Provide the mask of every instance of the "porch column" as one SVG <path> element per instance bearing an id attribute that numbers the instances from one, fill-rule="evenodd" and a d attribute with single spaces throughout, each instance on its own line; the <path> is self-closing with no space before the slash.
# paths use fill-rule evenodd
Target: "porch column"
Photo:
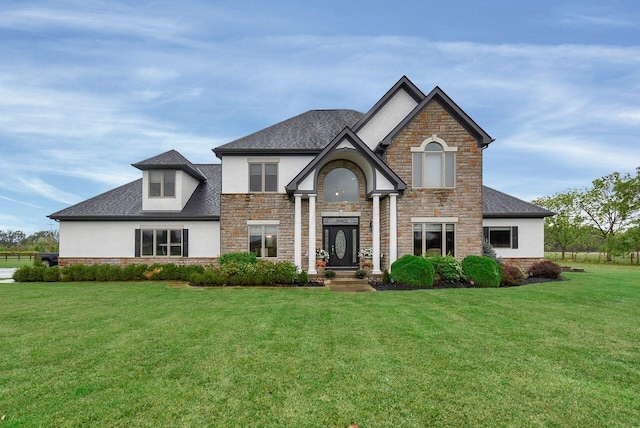
<path id="1" fill-rule="evenodd" d="M 295 207 L 294 212 L 294 263 L 298 271 L 300 271 L 302 264 L 302 250 L 301 246 L 302 238 L 302 234 L 301 227 L 302 229 L 301 208 L 301 194 L 294 194 Z"/>
<path id="2" fill-rule="evenodd" d="M 316 194 L 309 194 L 309 228 L 308 233 L 309 245 L 308 250 L 309 248 L 308 259 L 309 263 L 308 272 L 310 274 L 317 274 L 315 263 L 316 247 Z"/>
<path id="3" fill-rule="evenodd" d="M 380 194 L 372 194 L 373 202 L 373 216 L 372 220 L 373 258 L 373 265 L 372 274 L 381 274 L 380 265 L 380 201 L 379 203 Z"/>
<path id="4" fill-rule="evenodd" d="M 388 262 L 389 272 L 392 263 L 397 260 L 397 198 L 398 194 L 389 194 L 389 200 L 390 207 L 389 214 L 389 257 Z"/>

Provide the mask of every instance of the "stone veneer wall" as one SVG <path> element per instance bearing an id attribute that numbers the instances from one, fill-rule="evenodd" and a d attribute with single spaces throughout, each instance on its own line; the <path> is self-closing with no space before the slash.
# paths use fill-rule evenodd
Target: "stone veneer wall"
<path id="1" fill-rule="evenodd" d="M 59 266 L 62 267 L 79 264 L 87 265 L 100 264 L 111 264 L 123 266 L 134 264 L 145 264 L 150 265 L 155 263 L 162 264 L 167 264 L 172 263 L 176 265 L 201 265 L 205 266 L 218 263 L 218 258 L 162 257 L 137 257 L 131 258 L 115 257 L 111 258 L 97 257 L 87 257 L 83 258 L 77 257 L 65 257 L 59 259 Z"/>
<path id="2" fill-rule="evenodd" d="M 392 142 L 386 154 L 386 163 L 407 183 L 408 188 L 398 199 L 398 257 L 413 252 L 411 217 L 458 217 L 456 228 L 456 257 L 461 258 L 472 254 L 481 255 L 482 223 L 482 152 L 478 147 L 477 140 L 464 129 L 435 99 L 425 106 Z M 420 146 L 422 142 L 434 134 L 445 141 L 449 146 L 457 147 L 456 158 L 456 187 L 451 189 L 412 189 L 412 157 L 411 148 Z"/>
<path id="3" fill-rule="evenodd" d="M 517 266 L 526 271 L 534 264 L 541 261 L 546 260 L 543 258 L 502 258 L 502 264 L 508 264 Z"/>

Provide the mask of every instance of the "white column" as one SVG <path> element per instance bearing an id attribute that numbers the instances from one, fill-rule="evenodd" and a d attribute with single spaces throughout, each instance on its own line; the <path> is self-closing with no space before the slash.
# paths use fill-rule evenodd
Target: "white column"
<path id="1" fill-rule="evenodd" d="M 302 236 L 301 201 L 301 194 L 295 194 L 294 197 L 295 202 L 294 219 L 294 262 L 299 272 L 302 266 L 302 251 L 301 244 L 302 240 Z"/>
<path id="2" fill-rule="evenodd" d="M 309 246 L 309 263 L 308 274 L 317 274 L 315 263 L 316 247 L 316 194 L 309 194 L 309 228 L 308 232 Z"/>
<path id="3" fill-rule="evenodd" d="M 390 206 L 389 215 L 389 261 L 388 259 L 389 272 L 392 263 L 397 260 L 397 198 L 398 194 L 389 194 L 389 201 Z"/>
<path id="4" fill-rule="evenodd" d="M 373 211 L 372 228 L 373 250 L 373 265 L 372 274 L 378 274 L 382 273 L 380 269 L 380 201 L 379 203 L 380 194 L 373 194 Z"/>

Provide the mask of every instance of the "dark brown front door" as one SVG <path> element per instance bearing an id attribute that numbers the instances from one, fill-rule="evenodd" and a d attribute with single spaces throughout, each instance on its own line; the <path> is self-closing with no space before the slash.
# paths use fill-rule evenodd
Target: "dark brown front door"
<path id="1" fill-rule="evenodd" d="M 339 268 L 349 268 L 358 266 L 358 256 L 357 258 L 359 239 L 359 231 L 358 218 L 323 218 L 323 247 L 329 254 L 328 267 Z M 334 224 L 336 223 L 348 223 L 346 224 Z"/>

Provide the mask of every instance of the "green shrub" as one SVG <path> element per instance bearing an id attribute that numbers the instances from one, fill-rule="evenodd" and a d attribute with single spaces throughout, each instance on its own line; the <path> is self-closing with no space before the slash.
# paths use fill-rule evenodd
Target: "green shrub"
<path id="1" fill-rule="evenodd" d="M 205 268 L 200 265 L 182 265 L 177 267 L 175 275 L 174 280 L 184 281 L 188 281 L 194 273 L 204 274 Z"/>
<path id="2" fill-rule="evenodd" d="M 42 278 L 43 281 L 48 282 L 56 282 L 60 280 L 60 272 L 59 267 L 55 266 L 48 268 L 44 268 Z"/>
<path id="3" fill-rule="evenodd" d="M 325 277 L 328 278 L 334 278 L 336 276 L 336 272 L 332 270 L 325 270 Z"/>
<path id="4" fill-rule="evenodd" d="M 406 255 L 392 263 L 391 277 L 395 282 L 411 286 L 432 286 L 434 281 L 434 269 L 432 263 L 425 258 L 412 255 Z"/>
<path id="5" fill-rule="evenodd" d="M 224 265 L 230 262 L 243 263 L 257 263 L 257 256 L 255 253 L 247 252 L 232 252 L 234 253 L 223 254 L 219 259 L 220 265 Z"/>
<path id="6" fill-rule="evenodd" d="M 294 263 L 289 261 L 281 261 L 276 263 L 275 268 L 276 277 L 275 278 L 275 282 L 281 284 L 289 284 L 294 283 L 297 275 L 297 269 Z"/>
<path id="7" fill-rule="evenodd" d="M 118 281 L 122 280 L 123 274 L 122 275 L 123 269 L 119 265 L 105 264 L 93 265 L 93 267 L 96 281 Z"/>
<path id="8" fill-rule="evenodd" d="M 43 265 L 39 266 L 23 266 L 18 269 L 14 272 L 13 277 L 14 281 L 19 282 L 40 282 L 44 280 L 44 272 L 48 269 Z"/>
<path id="9" fill-rule="evenodd" d="M 562 268 L 557 264 L 551 261 L 547 260 L 543 260 L 534 264 L 529 268 L 527 272 L 529 276 L 536 277 L 540 277 L 554 279 L 558 279 L 562 272 Z"/>
<path id="10" fill-rule="evenodd" d="M 304 285 L 308 284 L 308 275 L 306 271 L 302 270 L 298 275 L 297 281 L 299 285 Z"/>
<path id="11" fill-rule="evenodd" d="M 122 269 L 121 275 L 121 279 L 125 281 L 137 281 L 145 279 L 144 273 L 148 270 L 148 266 L 145 264 L 133 264 L 127 265 Z"/>
<path id="12" fill-rule="evenodd" d="M 500 286 L 514 286 L 521 285 L 525 278 L 525 273 L 517 266 L 508 264 L 502 267 L 502 276 Z"/>
<path id="13" fill-rule="evenodd" d="M 438 282 L 441 281 L 454 282 L 464 280 L 464 276 L 461 264 L 456 258 L 452 256 L 431 255 L 425 257 L 433 264 L 434 270 L 434 281 Z"/>
<path id="14" fill-rule="evenodd" d="M 385 284 L 390 284 L 391 282 L 391 277 L 388 269 L 384 269 L 382 276 L 382 283 Z"/>
<path id="15" fill-rule="evenodd" d="M 496 261 L 490 258 L 481 256 L 469 255 L 462 262 L 462 268 L 465 276 L 469 281 L 473 281 L 477 285 L 483 287 L 497 287 L 500 285 L 502 270 Z"/>
<path id="16" fill-rule="evenodd" d="M 62 269 L 62 276 L 65 281 L 95 281 L 95 269 L 89 266 L 78 264 L 74 265 L 68 266 Z"/>

